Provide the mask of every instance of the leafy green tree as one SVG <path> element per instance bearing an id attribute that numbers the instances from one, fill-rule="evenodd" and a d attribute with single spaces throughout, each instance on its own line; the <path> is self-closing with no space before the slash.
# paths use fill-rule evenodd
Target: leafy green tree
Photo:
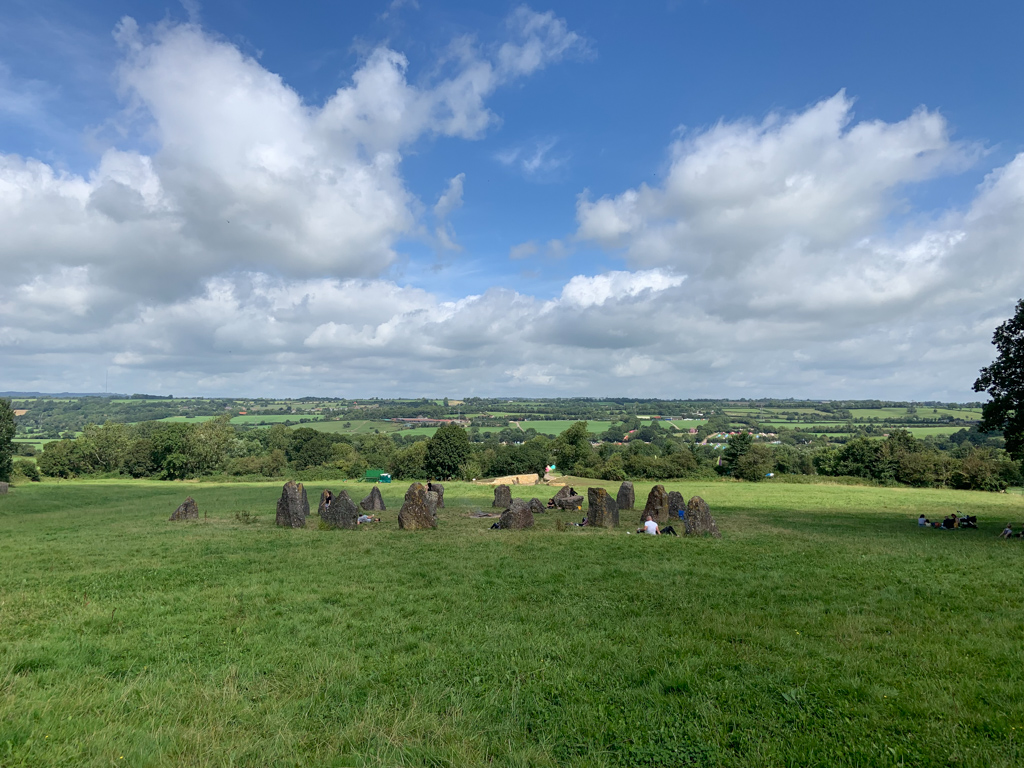
<path id="1" fill-rule="evenodd" d="M 5 399 L 0 399 L 0 482 L 9 482 L 13 467 L 13 439 L 15 432 L 15 425 L 14 416 L 10 401 Z"/>
<path id="2" fill-rule="evenodd" d="M 393 457 L 390 464 L 390 472 L 395 479 L 404 480 L 423 479 L 427 473 L 425 467 L 427 447 L 427 441 L 421 440 L 397 452 Z"/>
<path id="3" fill-rule="evenodd" d="M 374 468 L 385 468 L 389 466 L 390 461 L 397 449 L 396 445 L 390 435 L 385 434 L 369 435 L 363 438 L 359 445 L 359 452 L 368 465 Z"/>
<path id="4" fill-rule="evenodd" d="M 41 472 L 50 477 L 69 478 L 73 477 L 81 471 L 81 466 L 75 451 L 75 445 L 73 440 L 65 440 L 46 442 L 42 455 L 38 458 L 37 463 Z"/>
<path id="5" fill-rule="evenodd" d="M 723 452 L 723 459 L 725 467 L 729 473 L 734 474 L 738 462 L 751 448 L 754 443 L 754 436 L 747 432 L 743 432 L 730 437 L 727 445 Z"/>
<path id="6" fill-rule="evenodd" d="M 992 399 L 983 408 L 980 431 L 1001 430 L 1006 440 L 1006 451 L 1017 460 L 1024 458 L 1024 298 L 1017 302 L 1014 316 L 997 327 L 993 336 L 993 343 L 999 351 L 996 360 L 990 365 L 982 368 L 973 388 L 977 392 L 986 391 Z"/>
<path id="7" fill-rule="evenodd" d="M 755 482 L 763 480 L 768 473 L 772 472 L 774 465 L 772 451 L 767 445 L 756 443 L 749 446 L 748 450 L 736 460 L 732 468 L 735 475 L 745 480 Z"/>
<path id="8" fill-rule="evenodd" d="M 586 469 L 596 465 L 597 458 L 591 445 L 587 421 L 577 421 L 554 440 L 552 446 L 552 453 L 559 471 L 563 473 L 585 473 Z"/>
<path id="9" fill-rule="evenodd" d="M 472 450 L 466 430 L 458 424 L 446 424 L 439 427 L 434 436 L 427 441 L 425 460 L 425 468 L 428 475 L 440 479 L 449 479 L 459 474 L 461 468 L 469 458 Z"/>
<path id="10" fill-rule="evenodd" d="M 304 427 L 293 430 L 290 443 L 286 451 L 286 456 L 294 465 L 295 469 L 299 471 L 326 464 L 332 460 L 332 449 L 335 442 L 330 434 L 310 428 Z"/>
<path id="11" fill-rule="evenodd" d="M 41 478 L 37 464 L 27 459 L 18 459 L 14 464 L 14 472 L 23 476 L 32 482 L 40 482 Z"/>

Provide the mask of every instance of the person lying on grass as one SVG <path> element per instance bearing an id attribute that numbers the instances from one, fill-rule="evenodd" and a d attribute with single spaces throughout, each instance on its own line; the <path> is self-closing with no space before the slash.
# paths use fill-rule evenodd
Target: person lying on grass
<path id="1" fill-rule="evenodd" d="M 662 533 L 678 536 L 678 535 L 672 526 L 666 526 L 663 532 L 658 525 L 653 519 L 651 515 L 646 515 L 643 527 L 637 530 L 637 533 L 644 533 L 650 535 L 662 535 Z"/>
<path id="2" fill-rule="evenodd" d="M 363 514 L 358 516 L 357 523 L 359 524 L 375 522 L 381 522 L 381 517 L 375 517 Z"/>

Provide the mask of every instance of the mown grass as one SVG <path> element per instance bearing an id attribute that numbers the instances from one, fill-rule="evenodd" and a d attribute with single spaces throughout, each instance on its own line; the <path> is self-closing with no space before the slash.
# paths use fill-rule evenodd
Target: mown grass
<path id="1" fill-rule="evenodd" d="M 669 487 L 709 500 L 723 534 L 722 540 L 627 536 L 640 514 L 625 515 L 619 530 L 556 529 L 568 514 L 544 514 L 532 532 L 490 531 L 491 519 L 471 519 L 470 510 L 489 507 L 493 488 L 450 483 L 437 531 L 399 532 L 395 519 L 405 485 L 380 486 L 389 508 L 383 522 L 354 531 L 284 530 L 273 526 L 278 484 L 231 485 L 96 481 L 18 486 L 0 504 L 0 766 L 393 766 L 765 766 L 908 765 L 1015 766 L 1024 762 L 1024 660 L 1021 571 L 1024 542 L 995 539 L 1003 523 L 1024 518 L 1020 495 L 820 485 L 680 483 Z M 980 516 L 981 531 L 923 531 L 913 521 L 920 510 L 933 517 L 957 508 Z M 170 524 L 166 518 L 187 493 L 198 500 L 202 520 Z M 360 499 L 369 484 L 331 484 Z M 514 494 L 548 496 L 553 489 L 521 487 Z M 637 485 L 641 503 L 650 485 Z"/>

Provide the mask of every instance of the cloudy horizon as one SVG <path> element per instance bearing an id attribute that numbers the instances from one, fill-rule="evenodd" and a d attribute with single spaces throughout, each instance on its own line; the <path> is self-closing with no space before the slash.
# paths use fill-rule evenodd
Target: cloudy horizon
<path id="1" fill-rule="evenodd" d="M 1005 90 L 1024 53 L 1001 51 L 971 76 L 991 76 L 984 89 L 927 66 L 947 55 L 962 66 L 987 43 L 951 50 L 948 41 L 964 21 L 931 19 L 931 37 L 898 52 L 889 38 L 856 49 L 857 26 L 827 25 L 836 54 L 816 45 L 819 68 L 750 46 L 750 57 L 703 74 L 689 58 L 737 33 L 717 23 L 722 9 L 673 4 L 633 26 L 580 4 L 510 5 L 492 15 L 459 3 L 390 2 L 315 24 L 316 19 L 269 7 L 254 15 L 190 2 L 176 8 L 109 0 L 84 13 L 62 2 L 17 5 L 0 39 L 0 261 L 5 277 L 0 303 L 0 390 L 143 392 L 184 396 L 585 396 L 861 399 L 971 401 L 979 368 L 993 360 L 992 332 L 1024 294 L 1024 143 L 1019 132 L 1021 85 Z M 639 28 L 653 35 L 645 51 L 625 39 Z M 672 36 L 685 34 L 692 47 L 675 51 Z M 866 5 L 866 27 L 883 6 Z M 674 85 L 704 75 L 707 85 Z M 843 59 L 841 40 L 856 50 Z"/>

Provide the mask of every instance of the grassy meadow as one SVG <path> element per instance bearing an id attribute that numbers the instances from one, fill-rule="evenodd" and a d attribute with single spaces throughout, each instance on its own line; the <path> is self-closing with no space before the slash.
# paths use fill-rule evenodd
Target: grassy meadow
<path id="1" fill-rule="evenodd" d="M 303 530 L 277 529 L 273 520 L 280 484 L 77 481 L 18 486 L 0 501 L 0 767 L 31 766 L 1014 766 L 1024 764 L 1024 541 L 995 538 L 1006 521 L 1024 522 L 1024 499 L 1018 495 L 831 485 L 668 483 L 668 488 L 707 499 L 723 533 L 721 540 L 631 535 L 640 513 L 626 513 L 618 530 L 557 529 L 575 516 L 547 512 L 529 532 L 493 531 L 470 511 L 490 508 L 492 487 L 450 483 L 437 531 L 400 532 L 396 519 L 405 484 L 379 485 L 388 506 L 382 521 L 353 531 L 319 530 L 315 514 Z M 936 518 L 956 508 L 979 516 L 981 531 L 924 531 L 913 522 L 920 511 Z M 188 494 L 199 502 L 200 521 L 172 524 L 166 518 Z M 552 496 L 554 488 L 513 487 L 516 496 Z M 336 482 L 358 501 L 371 485 Z M 651 484 L 636 484 L 640 507 Z M 308 486 L 314 509 L 320 486 Z"/>

